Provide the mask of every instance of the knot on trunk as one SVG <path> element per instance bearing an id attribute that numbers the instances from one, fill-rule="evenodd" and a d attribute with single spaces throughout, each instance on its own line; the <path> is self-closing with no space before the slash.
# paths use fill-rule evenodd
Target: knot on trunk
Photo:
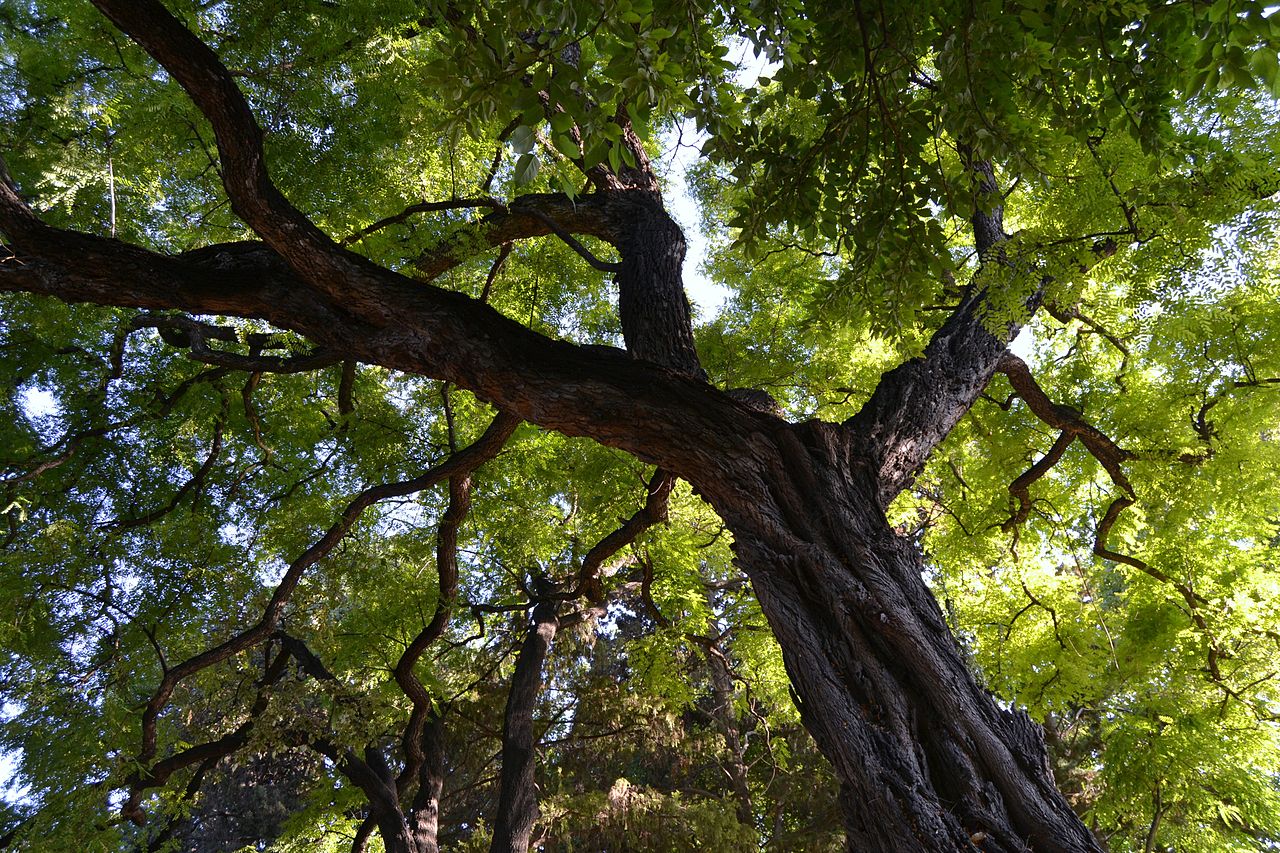
<path id="1" fill-rule="evenodd" d="M 785 417 L 785 412 L 775 398 L 768 392 L 760 389 L 746 388 L 732 388 L 725 391 L 726 395 L 732 399 L 754 410 L 773 415 L 780 418 Z"/>

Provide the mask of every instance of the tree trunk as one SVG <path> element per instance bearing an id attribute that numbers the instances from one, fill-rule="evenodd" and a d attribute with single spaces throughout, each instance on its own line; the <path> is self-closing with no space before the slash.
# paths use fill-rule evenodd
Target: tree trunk
<path id="1" fill-rule="evenodd" d="M 739 822 L 747 826 L 754 826 L 754 807 L 748 781 L 745 753 L 739 725 L 734 709 L 734 691 L 731 671 L 724 652 L 713 638 L 696 638 L 703 648 L 710 675 L 713 701 L 712 715 L 724 740 L 725 752 L 722 764 L 734 795 L 736 816 Z"/>
<path id="2" fill-rule="evenodd" d="M 418 789 L 414 797 L 409 825 L 410 836 L 415 847 L 415 853 L 439 853 L 438 836 L 441 798 L 445 774 L 442 718 L 434 713 L 424 724 L 421 740 L 424 759 L 418 774 Z"/>
<path id="3" fill-rule="evenodd" d="M 1023 713 L 1003 710 L 970 674 L 922 577 L 925 568 L 919 551 L 890 528 L 877 500 L 880 479 L 848 464 L 849 436 L 830 425 L 811 423 L 777 433 L 778 456 L 762 460 L 758 491 L 743 493 L 741 480 L 707 494 L 735 534 L 734 548 L 779 642 L 804 722 L 840 778 L 849 851 L 1009 851 L 1098 851 L 1097 844 L 1053 785 L 1041 732 Z"/>
<path id="4" fill-rule="evenodd" d="M 381 750 L 375 747 L 369 747 L 364 752 L 364 761 L 357 759 L 352 751 L 348 751 L 339 764 L 339 769 L 359 786 L 365 793 L 369 801 L 369 816 L 375 823 L 384 846 L 386 853 L 416 853 L 408 825 L 397 797 L 394 776 Z"/>
<path id="5" fill-rule="evenodd" d="M 234 210 L 270 248 L 236 243 L 172 258 L 107 239 L 50 228 L 39 221 L 0 173 L 0 223 L 15 257 L 0 267 L 0 289 L 48 293 L 64 300 L 259 318 L 301 333 L 341 357 L 444 379 L 541 426 L 622 449 L 686 479 L 712 503 L 735 536 L 735 548 L 780 643 L 804 720 L 841 780 L 850 850 L 1095 851 L 1098 847 L 1052 784 L 1039 731 L 1024 715 L 1001 710 L 969 673 L 922 578 L 921 555 L 891 531 L 883 511 L 986 386 L 1006 342 L 982 330 L 979 295 L 972 295 L 935 336 L 924 356 L 887 373 L 861 413 L 845 425 L 788 423 L 742 406 L 691 377 L 700 377 L 678 276 L 684 241 L 655 196 L 638 204 L 632 226 L 621 239 L 620 310 L 627 346 L 640 361 L 547 339 L 471 299 L 392 273 L 340 248 L 279 194 L 267 173 L 260 130 L 233 78 L 211 51 L 156 2 L 95 0 L 103 10 L 163 65 L 215 128 L 223 179 Z M 493 850 L 525 850 L 538 811 L 533 786 L 532 709 L 543 659 L 558 626 L 554 606 L 541 604 L 517 666 L 504 733 L 502 807 Z M 393 781 L 348 762 L 376 809 L 395 793 Z M 974 214 L 976 246 L 983 255 L 1004 237 L 996 215 Z M 384 836 L 390 849 L 401 832 L 388 805 Z"/>
<path id="6" fill-rule="evenodd" d="M 681 230 L 662 207 L 661 199 L 641 190 L 613 192 L 609 214 L 622 236 L 618 244 L 622 266 L 617 276 L 619 291 L 619 314 L 627 350 L 635 356 L 691 376 L 705 377 L 694 346 L 691 323 L 691 309 L 683 288 L 682 269 L 687 244 Z"/>
<path id="7" fill-rule="evenodd" d="M 365 298 L 396 305 L 395 321 L 384 326 L 353 320 L 307 290 L 268 253 L 252 245 L 229 247 L 181 258 L 165 258 L 113 241 L 33 225 L 21 235 L 45 255 L 24 248 L 21 264 L 0 265 L 0 288 L 49 293 L 64 299 L 262 317 L 359 360 L 453 381 L 538 424 L 572 435 L 584 435 L 650 460 L 687 479 L 712 503 L 735 535 L 737 552 L 779 640 L 807 725 L 844 785 L 851 850 L 972 850 L 970 837 L 987 831 L 983 850 L 1098 850 L 1097 846 L 1051 785 L 1038 732 L 1025 718 L 1002 710 L 973 682 L 921 577 L 922 558 L 892 533 L 883 515 L 884 501 L 900 488 L 987 382 L 1003 346 L 978 333 L 971 303 L 942 328 L 923 358 L 891 371 L 858 417 L 846 424 L 790 424 L 743 406 L 700 383 L 603 351 L 583 351 L 539 336 L 474 302 L 377 272 L 358 281 Z"/>
<path id="8" fill-rule="evenodd" d="M 536 786 L 534 781 L 537 741 L 534 730 L 533 715 L 541 685 L 542 668 L 559 627 L 558 600 L 552 599 L 537 602 L 533 610 L 532 620 L 517 659 L 510 687 L 504 720 L 499 802 L 490 849 L 491 853 L 527 853 L 532 832 L 539 815 Z"/>

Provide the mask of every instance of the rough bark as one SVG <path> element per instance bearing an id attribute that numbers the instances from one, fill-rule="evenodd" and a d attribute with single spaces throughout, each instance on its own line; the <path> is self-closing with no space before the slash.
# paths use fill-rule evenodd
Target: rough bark
<path id="1" fill-rule="evenodd" d="M 491 853 L 526 853 L 539 812 L 535 779 L 537 737 L 533 717 L 541 686 L 542 668 L 559 627 L 558 600 L 550 597 L 535 604 L 525 639 L 518 654 L 510 686 L 504 719 L 499 799 L 490 849 Z"/>
<path id="2" fill-rule="evenodd" d="M 779 641 L 804 721 L 840 778 L 850 851 L 970 850 L 976 838 L 986 851 L 1078 851 L 1099 849 L 1053 785 L 1039 731 L 1022 713 L 1005 711 L 978 686 L 966 668 L 937 605 L 921 578 L 924 569 L 919 552 L 890 528 L 877 504 L 878 482 L 839 462 L 848 452 L 849 438 L 829 425 L 815 424 L 778 430 L 776 452 L 764 457 L 757 488 L 744 490 L 742 479 L 723 490 L 710 488 L 706 493 L 735 534 L 735 549 Z"/>
<path id="3" fill-rule="evenodd" d="M 994 837 L 1021 837 L 1046 849 L 1096 849 L 1067 808 L 1041 789 L 1050 783 L 1042 768 L 1009 774 L 1012 757 L 1038 749 L 1029 725 L 1012 720 L 980 691 L 965 668 L 920 577 L 919 559 L 888 530 L 881 508 L 965 408 L 993 366 L 1000 345 L 963 311 L 942 330 L 956 345 L 931 347 L 923 361 L 887 374 L 869 406 L 846 429 L 831 425 L 791 425 L 740 405 L 702 383 L 630 359 L 548 341 L 467 298 L 403 285 L 389 272 L 373 283 L 402 306 L 395 323 L 367 323 L 345 315 L 258 246 L 231 247 L 170 259 L 112 241 L 38 227 L 13 242 L 21 262 L 0 265 L 0 288 L 42 292 L 70 300 L 262 317 L 362 361 L 455 381 L 531 421 L 628 450 L 690 480 L 714 505 L 737 536 L 739 553 L 784 650 L 809 727 L 846 786 L 852 849 L 967 849 L 964 827 L 1004 826 Z M 943 826 L 944 836 L 895 832 L 859 848 L 859 837 L 893 807 L 904 811 L 899 826 Z M 1040 799 L 1020 816 L 988 820 L 991 788 L 1014 811 L 1022 797 Z M 892 739 L 881 733 L 882 706 L 914 721 L 915 729 L 898 724 Z M 899 682 L 890 677 L 915 657 L 931 664 Z M 972 804 L 952 808 L 950 791 L 968 787 Z M 847 527 L 819 537 L 812 527 L 837 522 Z M 943 716 L 952 705 L 963 710 L 952 723 Z M 957 358 L 953 371 L 938 368 L 943 358 Z M 903 409 L 920 413 L 915 429 Z M 806 448 L 817 442 L 816 462 Z"/>
<path id="4" fill-rule="evenodd" d="M 362 837 L 366 837 L 371 826 L 378 830 L 386 853 L 419 853 L 414 848 L 408 824 L 401 809 L 396 792 L 394 776 L 381 751 L 372 747 L 365 750 L 363 758 L 350 749 L 341 747 L 322 739 L 311 739 L 309 745 L 333 761 L 338 770 L 365 794 L 368 801 L 368 816 L 357 834 L 358 849 L 363 849 Z"/>
<path id="5" fill-rule="evenodd" d="M 681 272 L 687 245 L 680 228 L 663 209 L 660 200 L 638 190 L 618 194 L 627 200 L 630 219 L 620 243 L 621 269 L 617 276 L 619 291 L 619 313 L 627 350 L 635 356 L 695 377 L 705 376 L 698 359 L 692 335 L 691 310 L 683 288 Z"/>
<path id="6" fill-rule="evenodd" d="M 154 1 L 97 0 L 97 4 L 181 83 L 215 129 L 226 189 L 236 211 L 271 248 L 239 244 L 172 259 L 112 241 L 45 227 L 25 208 L 13 187 L 0 181 L 0 224 L 14 248 L 14 261 L 0 265 L 0 289 L 47 293 L 66 300 L 257 317 L 301 333 L 344 357 L 451 381 L 536 424 L 626 450 L 690 481 L 712 504 L 735 535 L 735 548 L 782 648 L 804 720 L 841 781 L 850 851 L 1018 850 L 1095 851 L 1098 846 L 1052 785 L 1040 732 L 1023 714 L 1002 710 L 969 673 L 924 582 L 920 553 L 890 529 L 883 512 L 988 382 L 1007 341 L 983 328 L 981 293 L 971 294 L 918 359 L 886 374 L 864 410 L 844 425 L 791 424 L 737 403 L 700 382 L 685 306 L 674 292 L 684 243 L 657 205 L 635 221 L 634 240 L 621 239 L 620 287 L 657 296 L 621 306 L 628 346 L 640 360 L 550 341 L 466 297 L 410 281 L 340 248 L 289 204 L 270 182 L 262 157 L 261 134 L 233 80 L 211 52 Z M 525 850 L 537 813 L 533 784 L 532 712 L 543 660 L 558 625 L 554 606 L 540 603 L 514 678 L 504 734 L 502 802 L 493 850 Z M 335 752 L 334 759 L 369 796 L 389 849 L 408 849 L 409 828 L 388 804 L 396 802 L 396 782 L 374 757 Z M 973 216 L 983 254 L 1004 236 L 990 211 Z M 978 192 L 992 191 L 989 166 Z"/>
<path id="7" fill-rule="evenodd" d="M 410 834 L 416 853 L 439 853 L 438 837 L 440 814 L 440 804 L 445 776 L 445 760 L 443 738 L 443 720 L 439 715 L 432 715 L 422 727 L 421 747 L 423 760 L 418 772 L 418 788 L 413 799 L 409 821 Z"/>

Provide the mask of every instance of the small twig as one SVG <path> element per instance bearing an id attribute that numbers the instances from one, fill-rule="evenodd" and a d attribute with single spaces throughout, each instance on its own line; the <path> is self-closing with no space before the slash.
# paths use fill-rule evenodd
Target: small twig
<path id="1" fill-rule="evenodd" d="M 590 265 L 597 270 L 608 273 L 616 273 L 622 270 L 622 264 L 606 262 L 598 258 L 574 237 L 551 218 L 541 211 L 526 207 L 515 207 L 512 212 L 530 216 L 542 222 L 558 237 L 585 260 Z"/>
<path id="2" fill-rule="evenodd" d="M 410 205 L 400 212 L 376 221 L 339 241 L 339 245 L 349 246 L 378 231 L 391 225 L 402 223 L 415 214 L 422 213 L 461 209 L 488 208 L 506 212 L 507 206 L 499 200 L 487 197 L 459 198 L 433 202 L 424 201 Z"/>

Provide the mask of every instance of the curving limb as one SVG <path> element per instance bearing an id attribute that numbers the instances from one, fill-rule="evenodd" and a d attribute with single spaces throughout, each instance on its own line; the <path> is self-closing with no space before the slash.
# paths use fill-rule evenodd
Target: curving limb
<path id="1" fill-rule="evenodd" d="M 1068 431 L 1063 431 L 1048 452 L 1009 485 L 1008 490 L 1018 502 L 1018 507 L 1009 518 L 1001 526 L 1007 532 L 1012 532 L 1016 537 L 1018 528 L 1028 519 L 1032 506 L 1032 502 L 1029 492 L 1030 487 L 1056 465 L 1075 438 L 1074 434 Z"/>
<path id="2" fill-rule="evenodd" d="M 676 478 L 667 471 L 657 470 L 648 482 L 645 504 L 619 527 L 599 541 L 586 554 L 578 571 L 577 583 L 570 597 L 584 596 L 595 605 L 603 604 L 605 595 L 599 575 L 606 562 L 619 551 L 632 543 L 648 529 L 666 520 L 669 497 L 674 487 Z"/>
<path id="3" fill-rule="evenodd" d="M 404 767 L 396 779 L 396 789 L 402 794 L 417 777 L 428 757 L 424 749 L 424 733 L 432 721 L 432 700 L 413 669 L 427 648 L 444 634 L 455 604 L 458 582 L 457 539 L 459 529 L 471 507 L 471 475 L 479 466 L 495 457 L 520 423 L 520 418 L 500 412 L 485 434 L 483 450 L 473 455 L 467 465 L 449 477 L 449 502 L 437 531 L 437 550 L 438 591 L 435 611 L 431 620 L 412 640 L 401 655 L 393 671 L 396 682 L 412 703 L 411 715 L 402 738 Z"/>
<path id="4" fill-rule="evenodd" d="M 230 369 L 258 373 L 266 372 L 287 374 L 306 372 L 331 366 L 343 360 L 339 354 L 321 350 L 300 356 L 270 356 L 261 354 L 262 350 L 269 348 L 286 347 L 286 343 L 271 335 L 258 333 L 243 335 L 236 329 L 204 322 L 182 315 L 141 313 L 131 323 L 129 329 L 155 328 L 167 344 L 189 350 L 190 358 L 199 362 Z M 234 343 L 245 342 L 252 353 L 248 355 L 213 348 L 209 345 L 210 340 Z"/>
<path id="5" fill-rule="evenodd" d="M 478 440 L 417 477 L 367 488 L 355 497 L 325 534 L 290 564 L 258 622 L 221 643 L 170 667 L 143 709 L 141 744 L 136 760 L 144 767 L 150 767 L 157 751 L 157 719 L 178 684 L 185 679 L 262 642 L 274 631 L 292 594 L 306 569 L 318 562 L 338 545 L 367 508 L 382 500 L 410 495 L 476 466 L 495 451 L 493 447 L 504 442 L 515 424 L 510 416 L 500 414 Z M 143 818 L 138 798 L 133 796 L 123 805 L 122 814 L 137 822 Z"/>
<path id="6" fill-rule="evenodd" d="M 1056 463 L 1073 439 L 1078 438 L 1123 493 L 1112 500 L 1096 527 L 1092 553 L 1102 558 L 1134 568 L 1176 591 L 1185 603 L 1191 620 L 1206 638 L 1209 645 L 1207 668 L 1211 679 L 1226 688 L 1218 662 L 1228 655 L 1219 645 L 1201 609 L 1210 603 L 1186 583 L 1177 580 L 1142 559 L 1116 551 L 1109 546 L 1110 533 L 1122 512 L 1136 502 L 1135 492 L 1122 467 L 1122 463 L 1135 457 L 1087 421 L 1075 409 L 1053 403 L 1037 382 L 1025 361 L 1007 352 L 999 361 L 999 370 L 1008 377 L 1016 392 L 1040 420 L 1063 431 L 1051 451 L 1010 485 L 1009 490 L 1020 501 L 1020 507 L 1004 525 L 1006 530 L 1015 529 L 1026 517 L 1030 507 L 1026 489 Z"/>

